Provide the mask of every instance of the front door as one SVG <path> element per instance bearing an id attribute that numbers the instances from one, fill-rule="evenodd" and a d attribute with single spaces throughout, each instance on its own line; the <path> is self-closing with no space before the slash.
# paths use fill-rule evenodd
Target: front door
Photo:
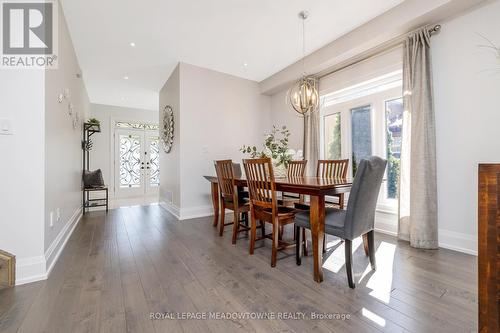
<path id="1" fill-rule="evenodd" d="M 159 140 L 158 131 L 138 129 L 122 129 L 116 128 L 115 133 L 115 195 L 119 198 L 133 197 L 152 196 L 158 195 L 159 181 Z"/>

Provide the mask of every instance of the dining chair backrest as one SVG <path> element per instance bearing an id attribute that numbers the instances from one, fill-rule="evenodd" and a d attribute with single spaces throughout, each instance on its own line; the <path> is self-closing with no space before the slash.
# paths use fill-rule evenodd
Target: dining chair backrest
<path id="1" fill-rule="evenodd" d="M 221 192 L 221 196 L 224 198 L 233 201 L 235 192 L 234 168 L 232 160 L 220 160 L 215 162 L 215 167 L 218 180 L 219 187 Z"/>
<path id="2" fill-rule="evenodd" d="M 344 159 L 342 160 L 318 160 L 317 170 L 316 177 L 325 178 L 346 178 L 348 169 L 349 159 Z"/>
<path id="3" fill-rule="evenodd" d="M 358 167 L 357 172 L 350 191 L 344 227 L 344 233 L 346 238 L 351 240 L 364 234 L 369 231 L 373 230 L 376 206 L 379 193 L 385 171 L 387 161 L 377 156 L 373 156 L 368 159 L 362 159 Z"/>
<path id="4" fill-rule="evenodd" d="M 290 161 L 288 165 L 287 176 L 290 178 L 304 177 L 307 163 L 307 160 L 298 160 L 294 161 Z"/>
<path id="5" fill-rule="evenodd" d="M 240 163 L 237 163 L 233 162 L 233 174 L 235 178 L 241 178 L 242 174 L 242 169 Z"/>
<path id="6" fill-rule="evenodd" d="M 264 208 L 272 208 L 274 211 L 277 207 L 276 192 L 276 186 L 271 159 L 267 158 L 262 158 L 258 159 L 244 159 L 243 161 L 249 192 L 249 198 L 252 205 Z"/>

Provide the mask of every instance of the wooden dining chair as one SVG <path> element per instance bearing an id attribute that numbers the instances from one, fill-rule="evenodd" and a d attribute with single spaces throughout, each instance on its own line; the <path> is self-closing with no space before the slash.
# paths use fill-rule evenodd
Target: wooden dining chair
<path id="1" fill-rule="evenodd" d="M 295 210 L 289 207 L 279 206 L 277 202 L 276 186 L 271 159 L 267 158 L 259 159 L 247 159 L 243 160 L 244 167 L 249 191 L 251 224 L 251 232 L 249 254 L 253 255 L 256 241 L 268 238 L 272 240 L 272 245 L 271 266 L 275 268 L 277 259 L 277 251 L 295 245 L 294 243 L 290 243 L 279 239 L 279 230 L 282 225 L 290 224 L 294 222 Z M 272 234 L 263 234 L 263 236 L 257 239 L 256 231 L 257 227 L 257 220 L 272 224 Z"/>
<path id="2" fill-rule="evenodd" d="M 385 171 L 387 161 L 379 157 L 373 156 L 368 159 L 361 160 L 351 190 L 347 210 L 343 210 L 331 208 L 325 209 L 325 238 L 327 233 L 345 240 L 345 251 L 346 269 L 349 287 L 354 289 L 355 285 L 353 278 L 352 267 L 352 241 L 358 237 L 363 236 L 365 247 L 365 252 L 369 257 L 372 269 L 376 270 L 374 236 L 374 223 L 377 200 Z M 300 237 L 302 228 L 311 229 L 309 212 L 305 211 L 296 214 L 295 222 L 297 238 L 297 244 L 301 243 Z M 301 246 L 297 246 L 296 251 L 296 257 L 297 265 L 301 265 Z"/>
<path id="3" fill-rule="evenodd" d="M 305 176 L 305 172 L 307 163 L 307 160 L 299 160 L 295 161 L 290 161 L 288 165 L 287 174 L 287 178 L 300 178 Z M 293 207 L 295 203 L 303 203 L 303 195 L 299 195 L 292 193 L 283 192 L 280 199 L 278 200 L 278 204 L 285 206 Z"/>
<path id="4" fill-rule="evenodd" d="M 347 158 L 342 160 L 318 160 L 316 175 L 316 177 L 321 178 L 336 178 L 345 179 L 347 176 L 349 161 Z M 332 208 L 338 207 L 340 210 L 344 209 L 344 193 L 339 194 L 329 195 L 332 197 L 336 197 L 338 202 L 333 202 L 325 199 L 325 206 Z M 300 210 L 308 210 L 310 207 L 302 202 L 297 202 L 299 203 L 294 203 L 294 207 Z M 323 252 L 326 252 L 326 235 L 323 240 Z M 304 252 L 307 256 L 307 251 L 304 246 Z M 301 237 L 305 238 L 305 234 Z"/>
<path id="5" fill-rule="evenodd" d="M 307 164 L 307 160 L 295 160 L 289 162 L 287 172 L 287 178 L 300 178 L 305 176 L 305 173 Z M 283 206 L 292 207 L 296 204 L 304 203 L 304 195 L 300 195 L 293 193 L 283 192 L 280 199 L 278 200 L 278 204 Z M 307 257 L 307 244 L 304 240 L 303 247 L 303 252 Z M 284 226 L 280 226 L 280 231 L 279 238 L 281 239 L 284 232 Z M 303 238 L 305 241 L 305 229 L 303 229 Z M 296 237 L 294 227 L 294 238 Z"/>
<path id="6" fill-rule="evenodd" d="M 225 226 L 229 225 L 233 225 L 232 244 L 235 244 L 237 239 L 238 233 L 245 231 L 247 232 L 251 229 L 248 226 L 248 214 L 250 207 L 247 201 L 243 198 L 239 196 L 239 192 L 235 182 L 234 171 L 234 167 L 231 160 L 222 160 L 214 162 L 220 190 L 221 202 L 221 221 L 219 229 L 219 235 L 223 236 Z M 225 209 L 233 210 L 234 215 L 233 222 L 225 223 Z M 242 219 L 239 218 L 241 213 Z"/>
<path id="7" fill-rule="evenodd" d="M 349 161 L 347 158 L 342 160 L 318 160 L 317 168 L 316 177 L 321 178 L 336 178 L 345 179 L 347 176 Z M 332 197 L 338 198 L 338 202 L 325 202 L 328 204 L 333 205 L 337 205 L 340 209 L 344 209 L 344 193 L 340 194 L 332 195 Z"/>

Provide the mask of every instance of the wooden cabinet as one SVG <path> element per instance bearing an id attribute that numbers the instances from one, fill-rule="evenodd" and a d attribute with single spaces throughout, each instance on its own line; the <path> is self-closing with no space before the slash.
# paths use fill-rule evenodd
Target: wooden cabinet
<path id="1" fill-rule="evenodd" d="M 490 332 L 500 332 L 499 320 L 500 314 L 500 222 L 500 164 L 479 164 L 479 183 L 478 218 L 479 225 L 478 236 L 479 258 L 478 269 L 479 325 L 478 330 L 483 333 Z"/>
<path id="2" fill-rule="evenodd" d="M 14 286 L 15 282 L 15 256 L 7 252 L 0 250 L 0 290 L 4 288 L 10 287 Z"/>

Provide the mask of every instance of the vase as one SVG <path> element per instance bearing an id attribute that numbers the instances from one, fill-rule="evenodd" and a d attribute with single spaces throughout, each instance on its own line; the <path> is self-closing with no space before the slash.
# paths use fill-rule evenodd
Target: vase
<path id="1" fill-rule="evenodd" d="M 278 165 L 278 163 L 274 162 L 273 163 L 273 169 L 275 178 L 285 178 L 287 175 L 287 168 L 286 166 L 282 164 Z"/>

